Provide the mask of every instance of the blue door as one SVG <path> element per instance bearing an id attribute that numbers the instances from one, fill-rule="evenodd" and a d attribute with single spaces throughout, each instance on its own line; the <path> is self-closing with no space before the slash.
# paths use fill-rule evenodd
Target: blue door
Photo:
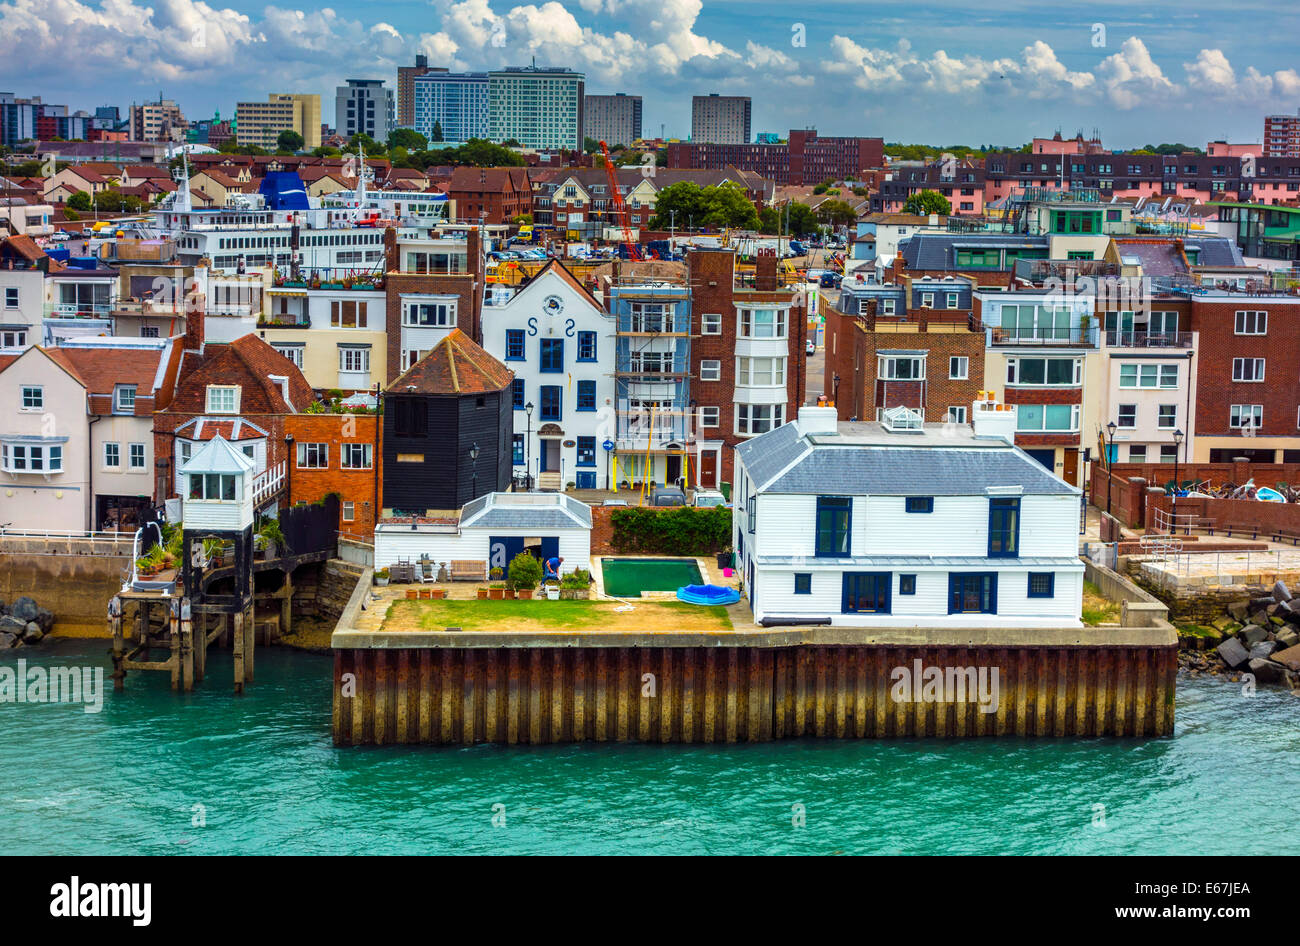
<path id="1" fill-rule="evenodd" d="M 489 569 L 499 567 L 507 571 L 510 562 L 515 556 L 524 551 L 524 537 L 516 536 L 489 536 Z M 543 561 L 559 555 L 559 536 L 541 536 L 540 556 Z"/>

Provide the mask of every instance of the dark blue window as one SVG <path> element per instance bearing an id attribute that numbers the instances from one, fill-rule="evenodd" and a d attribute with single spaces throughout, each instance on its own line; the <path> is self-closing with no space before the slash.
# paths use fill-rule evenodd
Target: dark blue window
<path id="1" fill-rule="evenodd" d="M 578 346 L 577 361 L 597 361 L 597 334 L 593 331 L 582 331 L 577 334 L 578 342 Z"/>
<path id="2" fill-rule="evenodd" d="M 513 379 L 511 387 L 513 409 L 522 411 L 525 407 L 525 381 L 521 378 Z"/>
<path id="3" fill-rule="evenodd" d="M 590 466 L 595 466 L 596 459 L 596 445 L 594 436 L 581 436 L 577 438 L 577 456 L 576 465 L 585 467 Z"/>
<path id="4" fill-rule="evenodd" d="M 1028 598 L 1054 598 L 1054 572 L 1030 572 L 1028 576 Z"/>
<path id="5" fill-rule="evenodd" d="M 513 437 L 513 463 L 516 465 L 523 465 L 525 461 L 524 435 L 516 433 Z"/>
<path id="6" fill-rule="evenodd" d="M 796 573 L 794 576 L 794 593 L 804 595 L 811 594 L 811 573 Z"/>
<path id="7" fill-rule="evenodd" d="M 906 497 L 906 513 L 933 513 L 933 497 Z"/>
<path id="8" fill-rule="evenodd" d="M 890 594 L 892 573 L 843 573 L 842 613 L 890 613 Z"/>
<path id="9" fill-rule="evenodd" d="M 525 334 L 523 329 L 507 329 L 506 334 L 506 347 L 505 360 L 525 360 Z"/>
<path id="10" fill-rule="evenodd" d="M 970 613 L 997 614 L 997 573 L 949 573 L 949 614 Z"/>
<path id="11" fill-rule="evenodd" d="M 563 369 L 564 358 L 563 353 L 564 344 L 563 339 L 541 339 L 540 356 L 540 371 L 544 373 L 561 373 Z"/>
<path id="12" fill-rule="evenodd" d="M 851 554 L 850 529 L 852 500 L 847 497 L 818 497 L 816 519 L 816 556 L 847 557 Z"/>
<path id="13" fill-rule="evenodd" d="M 579 411 L 596 411 L 596 382 L 593 380 L 579 380 L 577 390 L 577 400 L 576 409 Z"/>
<path id="14" fill-rule="evenodd" d="M 915 595 L 916 591 L 916 574 L 904 574 L 899 576 L 899 595 Z"/>
<path id="15" fill-rule="evenodd" d="M 990 499 L 988 557 L 1018 557 L 1019 498 L 996 498 Z"/>
<path id="16" fill-rule="evenodd" d="M 542 421 L 558 421 L 562 419 L 562 388 L 558 386 L 542 386 L 540 390 L 540 416 Z"/>

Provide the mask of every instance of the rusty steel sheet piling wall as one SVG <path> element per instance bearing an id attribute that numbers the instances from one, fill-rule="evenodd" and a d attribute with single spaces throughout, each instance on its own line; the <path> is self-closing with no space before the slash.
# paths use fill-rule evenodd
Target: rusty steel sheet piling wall
<path id="1" fill-rule="evenodd" d="M 593 635 L 557 635 L 557 640 L 494 646 L 494 641 L 448 641 L 429 646 L 383 641 L 351 648 L 336 635 L 332 737 L 337 745 L 518 743 L 539 744 L 582 741 L 699 742 L 749 742 L 801 737 L 854 738 L 1023 736 L 1027 737 L 1155 737 L 1173 734 L 1176 651 L 1173 630 L 1127 629 L 1125 642 L 998 646 L 921 643 L 916 646 L 872 642 L 857 644 L 806 642 L 761 641 L 753 634 L 733 645 L 717 640 L 693 647 L 692 634 L 667 647 L 671 635 L 657 634 L 640 646 L 592 643 Z M 924 668 L 998 668 L 996 711 L 984 713 L 975 701 L 902 701 L 894 698 L 894 669 Z"/>

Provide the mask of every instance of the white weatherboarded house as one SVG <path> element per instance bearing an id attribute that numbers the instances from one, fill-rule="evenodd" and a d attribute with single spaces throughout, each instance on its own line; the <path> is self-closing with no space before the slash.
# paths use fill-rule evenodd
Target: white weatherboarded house
<path id="1" fill-rule="evenodd" d="M 801 408 L 797 420 L 737 446 L 733 546 L 755 620 L 761 624 L 810 623 L 870 627 L 980 627 L 1079 628 L 1084 567 L 1077 554 L 1081 490 L 1065 483 L 1009 442 L 1015 428 L 1015 411 L 977 402 L 973 429 L 964 425 L 921 425 L 916 417 L 891 416 L 883 423 L 837 422 L 835 408 Z"/>
<path id="2" fill-rule="evenodd" d="M 220 532 L 241 532 L 252 527 L 254 515 L 253 481 L 254 461 L 221 436 L 217 436 L 199 449 L 180 469 L 187 481 L 182 504 L 185 531 L 210 530 Z"/>
<path id="3" fill-rule="evenodd" d="M 375 568 L 387 568 L 403 559 L 415 562 L 423 558 L 437 564 L 464 561 L 486 562 L 488 569 L 499 567 L 506 570 L 512 557 L 528 549 L 543 560 L 556 556 L 563 558 L 562 572 L 570 572 L 577 568 L 590 569 L 591 510 L 586 504 L 561 493 L 513 493 L 494 492 L 478 498 L 464 505 L 456 522 L 391 519 L 381 522 L 375 530 Z"/>

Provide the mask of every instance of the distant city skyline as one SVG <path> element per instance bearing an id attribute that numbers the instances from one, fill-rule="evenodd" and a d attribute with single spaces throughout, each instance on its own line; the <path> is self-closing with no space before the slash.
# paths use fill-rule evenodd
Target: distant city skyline
<path id="1" fill-rule="evenodd" d="M 233 114 L 236 103 L 287 90 L 329 97 L 348 78 L 383 79 L 395 92 L 398 66 L 411 66 L 418 52 L 453 70 L 491 70 L 513 65 L 563 65 L 584 72 L 589 95 L 623 91 L 644 97 L 643 134 L 685 138 L 690 134 L 691 97 L 711 93 L 753 96 L 753 134 L 812 126 L 825 135 L 868 135 L 908 143 L 1020 145 L 1036 135 L 1097 131 L 1109 149 L 1176 141 L 1202 146 L 1210 139 L 1259 142 L 1265 114 L 1295 114 L 1300 104 L 1300 83 L 1289 38 L 1300 34 L 1300 11 L 1253 0 L 1233 5 L 1231 17 L 1207 0 L 1189 0 L 1163 12 L 1105 0 L 1059 3 L 1049 24 L 1040 22 L 1041 7 L 1017 0 L 976 12 L 951 0 L 885 1 L 866 7 L 837 0 L 795 13 L 767 0 L 552 0 L 536 5 L 487 0 L 381 1 L 362 4 L 297 1 L 283 7 L 233 0 L 220 10 L 192 0 L 141 5 L 135 0 L 13 0 L 0 8 L 0 40 L 12 47 L 0 61 L 0 89 L 92 112 L 99 105 L 128 106 L 160 95 L 178 101 L 188 118 Z"/>

